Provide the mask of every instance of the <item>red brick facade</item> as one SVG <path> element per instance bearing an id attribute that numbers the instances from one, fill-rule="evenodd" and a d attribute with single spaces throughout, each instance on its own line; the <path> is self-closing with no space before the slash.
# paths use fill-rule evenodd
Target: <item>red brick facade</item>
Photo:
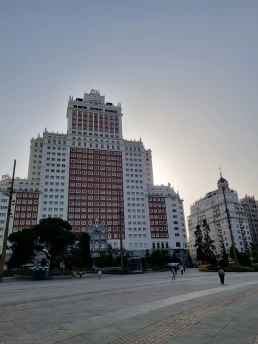
<path id="1" fill-rule="evenodd" d="M 98 132 L 112 133 L 119 134 L 119 117 L 116 115 L 105 114 L 97 112 L 93 112 L 78 110 L 73 110 L 72 115 L 72 129 L 91 131 Z"/>
<path id="2" fill-rule="evenodd" d="M 151 238 L 163 239 L 169 237 L 168 230 L 167 222 L 166 207 L 165 198 L 163 197 L 149 197 L 149 210 L 150 222 L 151 234 Z"/>
<path id="3" fill-rule="evenodd" d="M 18 192 L 16 198 L 14 216 L 13 231 L 21 230 L 24 228 L 28 228 L 34 226 L 37 222 L 39 202 L 39 193 L 33 192 L 29 192 L 21 191 L 23 192 Z"/>
<path id="4" fill-rule="evenodd" d="M 96 220 L 101 224 L 107 225 L 111 239 L 119 239 L 119 209 L 124 209 L 123 196 L 122 152 L 117 151 L 109 151 L 93 149 L 79 148 L 71 148 L 70 155 L 69 182 L 68 211 L 68 220 L 73 227 L 73 231 L 81 231 L 89 224 L 94 224 Z"/>

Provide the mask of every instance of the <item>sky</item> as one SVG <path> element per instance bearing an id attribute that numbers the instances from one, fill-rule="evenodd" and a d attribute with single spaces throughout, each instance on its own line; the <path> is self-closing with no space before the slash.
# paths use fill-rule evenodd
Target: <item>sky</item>
<path id="1" fill-rule="evenodd" d="M 81 97 L 92 89 L 97 89 L 106 96 L 106 101 L 116 103 L 121 101 L 123 112 L 123 136 L 128 139 L 142 139 L 146 149 L 152 148 L 155 184 L 171 184 L 184 200 L 186 216 L 190 214 L 190 205 L 210 191 L 214 190 L 219 176 L 219 167 L 232 188 L 238 191 L 239 196 L 254 195 L 258 200 L 258 115 L 258 67 L 258 1 L 219 0 L 215 1 L 189 0 L 182 1 L 168 0 L 82 0 L 8 1 L 0 0 L 0 100 L 1 104 L 0 117 L 0 176 L 12 172 L 13 159 L 17 159 L 16 176 L 27 177 L 30 140 L 46 129 L 66 133 L 66 109 L 69 96 Z"/>

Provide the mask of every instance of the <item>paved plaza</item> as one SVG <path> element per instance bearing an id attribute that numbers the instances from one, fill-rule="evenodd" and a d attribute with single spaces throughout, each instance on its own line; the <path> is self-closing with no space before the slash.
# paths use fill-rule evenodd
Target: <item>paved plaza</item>
<path id="1" fill-rule="evenodd" d="M 159 343 L 182 344 L 187 343 L 191 344 L 258 343 L 258 273 L 226 273 L 226 285 L 221 286 L 217 274 L 200 272 L 196 269 L 188 269 L 183 277 L 178 275 L 176 281 L 172 281 L 170 272 L 154 273 L 148 273 L 141 275 L 104 275 L 100 281 L 94 274 L 77 280 L 24 281 L 11 278 L 5 278 L 4 283 L 0 285 L 0 344 L 50 344 L 54 343 L 67 344 L 104 344 L 109 343 L 118 344 Z"/>

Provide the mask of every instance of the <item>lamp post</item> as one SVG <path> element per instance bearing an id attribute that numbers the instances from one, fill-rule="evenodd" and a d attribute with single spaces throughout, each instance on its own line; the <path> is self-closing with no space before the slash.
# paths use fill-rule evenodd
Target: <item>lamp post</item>
<path id="1" fill-rule="evenodd" d="M 5 261 L 6 255 L 7 245 L 9 230 L 9 225 L 11 214 L 12 201 L 12 197 L 14 192 L 13 185 L 14 187 L 14 180 L 16 165 L 16 160 L 14 160 L 13 171 L 12 177 L 11 186 L 9 193 L 9 197 L 7 214 L 6 221 L 6 227 L 5 229 L 3 242 L 2 253 L 0 263 L 0 283 L 3 282 L 3 277 Z"/>
<path id="2" fill-rule="evenodd" d="M 124 262 L 123 257 L 124 259 L 123 255 L 124 257 L 123 249 L 122 232 L 124 225 L 124 217 L 123 210 L 121 209 L 119 209 L 119 223 L 120 239 L 120 251 L 121 267 L 121 274 L 123 274 L 124 270 Z"/>
<path id="3" fill-rule="evenodd" d="M 226 187 L 222 186 L 222 190 L 224 199 L 224 203 L 226 208 L 225 212 L 226 212 L 228 224 L 230 232 L 231 239 L 233 252 L 235 263 L 238 267 L 238 261 L 236 249 L 233 235 L 232 228 L 231 224 L 229 211 L 227 205 L 227 203 L 225 195 L 225 188 Z"/>

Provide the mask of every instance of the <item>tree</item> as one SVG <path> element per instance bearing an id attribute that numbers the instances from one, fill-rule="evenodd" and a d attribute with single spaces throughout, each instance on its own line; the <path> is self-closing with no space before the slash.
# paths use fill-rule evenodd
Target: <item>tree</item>
<path id="1" fill-rule="evenodd" d="M 221 265 L 225 267 L 229 265 L 229 261 L 227 252 L 226 251 L 225 247 L 223 244 L 222 253 L 222 258 L 220 262 L 220 266 Z"/>
<path id="2" fill-rule="evenodd" d="M 128 261 L 129 255 L 125 254 L 124 253 L 123 260 L 124 269 L 127 270 L 128 265 Z M 115 264 L 113 265 L 117 266 L 121 266 L 121 255 L 119 254 L 115 259 Z"/>
<path id="3" fill-rule="evenodd" d="M 241 253 L 239 252 L 237 248 L 235 248 L 236 250 L 237 257 L 239 265 L 246 266 L 250 266 L 251 264 L 250 255 L 251 254 L 247 252 Z M 234 260 L 233 248 L 234 247 L 230 246 L 229 251 L 229 256 Z"/>
<path id="4" fill-rule="evenodd" d="M 191 264 L 192 266 L 193 262 L 192 258 L 189 252 L 188 253 L 188 262 L 190 266 Z"/>
<path id="5" fill-rule="evenodd" d="M 198 224 L 194 233 L 195 237 L 195 246 L 197 255 L 196 253 L 197 260 L 202 262 L 203 263 L 204 263 L 206 256 L 205 258 L 204 242 L 202 230 L 199 224 Z"/>
<path id="6" fill-rule="evenodd" d="M 234 256 L 233 246 L 230 246 L 229 251 L 229 257 L 234 260 L 235 259 Z M 239 252 L 237 248 L 235 247 L 237 258 L 239 258 Z"/>
<path id="7" fill-rule="evenodd" d="M 115 261 L 112 255 L 112 253 L 108 253 L 108 255 L 105 251 L 101 251 L 103 252 L 100 252 L 100 256 L 97 258 L 96 262 L 96 266 L 101 268 L 102 267 L 113 267 L 115 265 Z"/>
<path id="8" fill-rule="evenodd" d="M 148 249 L 146 249 L 145 254 L 145 261 L 146 265 L 149 265 L 151 262 L 151 257 Z"/>
<path id="9" fill-rule="evenodd" d="M 38 225 L 28 229 L 24 229 L 20 232 L 15 233 L 10 235 L 8 239 L 11 244 L 10 247 L 13 253 L 10 262 L 10 266 L 14 267 L 18 267 L 29 261 L 31 261 L 36 254 L 40 252 L 44 253 L 46 257 L 50 262 L 50 269 L 54 269 L 53 268 L 57 259 L 63 260 L 69 250 L 71 251 L 76 239 L 76 235 L 72 231 L 72 227 L 68 222 L 58 218 L 41 219 Z"/>
<path id="10" fill-rule="evenodd" d="M 172 258 L 171 259 L 172 264 L 173 263 L 180 263 L 181 261 L 180 262 L 180 258 L 177 257 L 174 251 Z"/>
<path id="11" fill-rule="evenodd" d="M 163 267 L 164 265 L 164 257 L 165 259 L 163 252 L 161 250 L 157 249 L 155 251 L 154 249 L 151 255 L 151 261 L 152 265 L 156 266 L 157 267 Z"/>
<path id="12" fill-rule="evenodd" d="M 85 267 L 89 267 L 91 264 L 90 244 L 90 237 L 88 233 L 80 233 L 78 237 L 78 244 L 80 252 L 80 256 L 82 260 L 82 265 Z"/>
<path id="13" fill-rule="evenodd" d="M 36 236 L 35 249 L 36 251 L 44 253 L 50 262 L 50 271 L 54 268 L 55 263 L 58 257 L 61 260 L 65 255 L 68 249 L 71 249 L 74 244 L 76 239 L 76 235 L 72 231 L 72 226 L 68 222 L 63 220 L 59 218 L 49 218 L 45 219 L 41 219 L 38 225 L 34 226 L 33 230 Z"/>
<path id="14" fill-rule="evenodd" d="M 258 258 L 258 250 L 256 245 L 252 243 L 250 245 L 251 257 L 254 259 Z"/>
<path id="15" fill-rule="evenodd" d="M 210 237 L 210 229 L 208 224 L 206 220 L 204 220 L 203 223 L 203 235 L 204 253 L 206 262 L 212 264 L 212 265 L 216 265 L 217 261 L 214 253 L 216 249 L 214 242 Z"/>
<path id="16" fill-rule="evenodd" d="M 206 262 L 216 266 L 217 261 L 214 253 L 215 249 L 214 241 L 210 238 L 210 229 L 208 224 L 206 220 L 204 220 L 202 225 L 202 229 L 199 223 L 196 227 L 196 231 L 194 232 L 195 238 L 195 244 L 197 255 L 197 260 L 202 262 L 202 263 Z"/>
<path id="17" fill-rule="evenodd" d="M 47 260 L 44 258 L 43 258 L 40 264 L 41 266 L 42 267 L 48 266 L 47 265 Z"/>
<path id="18" fill-rule="evenodd" d="M 34 252 L 35 244 L 34 246 L 35 238 L 35 233 L 29 228 L 22 229 L 24 230 L 9 235 L 8 240 L 11 244 L 9 248 L 12 250 L 12 255 L 7 264 L 9 269 L 15 268 L 19 268 L 22 265 L 26 263 L 31 262 L 34 256 Z"/>
<path id="19" fill-rule="evenodd" d="M 238 258 L 239 264 L 243 266 L 250 266 L 251 264 L 250 255 L 247 253 L 239 253 Z"/>

